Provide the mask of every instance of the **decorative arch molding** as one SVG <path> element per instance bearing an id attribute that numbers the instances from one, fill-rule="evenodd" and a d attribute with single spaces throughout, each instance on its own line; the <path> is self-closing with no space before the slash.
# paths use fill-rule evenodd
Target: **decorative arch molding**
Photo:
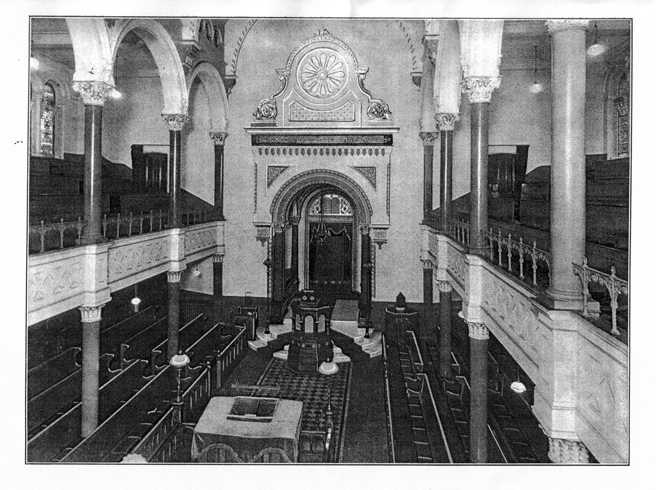
<path id="1" fill-rule="evenodd" d="M 248 34 L 252 28 L 256 23 L 258 19 L 249 19 L 246 24 L 243 28 L 232 50 L 229 64 L 228 65 L 228 74 L 233 77 L 237 75 L 237 67 L 239 55 L 242 47 L 245 41 Z"/>
<path id="2" fill-rule="evenodd" d="M 313 169 L 301 173 L 288 180 L 278 191 L 272 201 L 271 210 L 272 222 L 277 223 L 285 223 L 289 206 L 293 198 L 306 188 L 314 186 L 333 186 L 339 189 L 351 199 L 357 213 L 359 224 L 370 225 L 373 212 L 373 208 L 366 194 L 359 184 L 349 177 L 337 171 L 325 169 Z"/>
<path id="3" fill-rule="evenodd" d="M 73 82 L 101 81 L 114 86 L 114 82 L 112 70 L 113 62 L 113 55 L 106 25 L 103 19 L 73 18 L 66 18 L 66 22 L 72 42 L 75 61 L 75 71 L 73 77 Z"/>
<path id="4" fill-rule="evenodd" d="M 412 72 L 422 72 L 422 64 L 418 59 L 414 43 L 412 37 L 403 21 L 397 19 L 393 20 L 401 32 L 407 44 L 410 51 L 410 55 L 412 62 Z"/>
<path id="5" fill-rule="evenodd" d="M 210 62 L 200 62 L 194 69 L 188 77 L 188 83 L 189 91 L 187 95 L 189 101 L 193 84 L 196 78 L 202 83 L 208 96 L 210 113 L 210 127 L 212 132 L 227 132 L 228 99 L 225 87 L 218 70 Z"/>
<path id="6" fill-rule="evenodd" d="M 189 93 L 181 60 L 175 45 L 167 30 L 158 22 L 147 19 L 132 19 L 118 23 L 114 27 L 114 41 L 112 46 L 111 67 L 117 54 L 118 48 L 126 35 L 133 31 L 145 42 L 158 68 L 164 100 L 163 114 L 187 114 Z"/>

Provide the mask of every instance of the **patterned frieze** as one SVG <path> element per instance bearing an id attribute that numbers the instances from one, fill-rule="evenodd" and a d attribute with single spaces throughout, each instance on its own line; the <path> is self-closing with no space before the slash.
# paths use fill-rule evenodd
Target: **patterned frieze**
<path id="1" fill-rule="evenodd" d="M 392 146 L 393 142 L 393 134 L 322 134 L 304 133 L 300 132 L 294 133 L 252 134 L 251 139 L 252 146 Z"/>
<path id="2" fill-rule="evenodd" d="M 298 147 L 300 146 L 288 147 L 273 147 L 261 146 L 256 149 L 257 154 L 262 156 L 291 157 L 304 157 L 308 156 L 319 157 L 340 157 L 344 156 L 357 157 L 375 157 L 389 155 L 389 151 L 384 148 L 374 147 Z"/>

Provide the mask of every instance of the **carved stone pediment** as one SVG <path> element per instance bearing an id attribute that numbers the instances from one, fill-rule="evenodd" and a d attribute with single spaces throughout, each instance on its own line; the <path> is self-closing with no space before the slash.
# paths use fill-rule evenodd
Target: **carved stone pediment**
<path id="1" fill-rule="evenodd" d="M 254 126 L 261 125 L 284 127 L 358 127 L 388 125 L 392 122 L 390 108 L 382 100 L 374 98 L 364 86 L 364 82 L 368 68 L 361 67 L 351 49 L 342 41 L 332 36 L 324 27 L 312 37 L 300 44 L 290 55 L 285 68 L 277 70 L 280 86 L 277 92 L 267 99 L 262 100 L 254 114 Z"/>

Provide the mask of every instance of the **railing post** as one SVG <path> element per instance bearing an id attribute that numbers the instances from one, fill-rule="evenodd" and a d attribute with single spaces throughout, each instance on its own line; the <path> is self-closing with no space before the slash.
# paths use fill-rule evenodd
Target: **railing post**
<path id="1" fill-rule="evenodd" d="M 106 239 L 107 235 L 107 217 L 106 212 L 103 216 L 102 225 L 103 233 L 103 235 Z"/>
<path id="2" fill-rule="evenodd" d="M 508 267 L 508 271 L 511 272 L 512 270 L 512 240 L 510 232 L 508 235 L 507 250 Z"/>
<path id="3" fill-rule="evenodd" d="M 502 264 L 502 236 L 501 231 L 502 230 L 498 229 L 498 264 L 501 268 Z"/>
<path id="4" fill-rule="evenodd" d="M 132 236 L 133 217 L 133 213 L 131 212 L 130 212 L 129 217 L 129 223 L 128 236 Z"/>
<path id="5" fill-rule="evenodd" d="M 117 214 L 116 225 L 116 238 L 118 239 L 120 235 L 120 228 L 121 218 L 120 213 Z"/>
<path id="6" fill-rule="evenodd" d="M 44 222 L 45 221 L 41 220 L 41 225 L 40 240 L 41 244 L 40 245 L 40 251 L 42 254 L 45 250 L 45 229 Z"/>
<path id="7" fill-rule="evenodd" d="M 82 239 L 81 238 L 83 227 L 81 217 L 78 217 L 77 232 L 78 230 L 78 240 Z"/>
<path id="8" fill-rule="evenodd" d="M 519 268 L 520 274 L 519 276 L 523 281 L 524 277 L 523 269 L 524 261 L 524 250 L 523 239 L 524 238 L 520 237 L 519 242 Z"/>
<path id="9" fill-rule="evenodd" d="M 617 327 L 617 320 L 618 298 L 620 291 L 618 285 L 616 274 L 616 269 L 612 265 L 611 270 L 610 280 L 607 286 L 610 296 L 610 301 L 612 320 L 612 325 L 611 334 L 615 335 L 619 335 L 620 333 Z"/>
<path id="10" fill-rule="evenodd" d="M 531 255 L 532 259 L 533 281 L 533 286 L 537 286 L 537 256 L 536 243 L 534 240 Z"/>
<path id="11" fill-rule="evenodd" d="M 60 220 L 60 248 L 63 249 L 64 247 L 64 233 L 65 229 L 64 224 L 64 220 L 62 217 Z"/>

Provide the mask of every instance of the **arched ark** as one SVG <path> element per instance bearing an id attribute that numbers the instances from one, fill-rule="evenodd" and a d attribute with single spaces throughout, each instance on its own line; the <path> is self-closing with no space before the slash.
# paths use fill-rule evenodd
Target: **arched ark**
<path id="1" fill-rule="evenodd" d="M 272 223 L 284 223 L 287 217 L 292 200 L 299 195 L 301 191 L 309 187 L 334 187 L 343 191 L 353 202 L 359 223 L 365 225 L 370 224 L 373 211 L 372 205 L 363 189 L 351 178 L 336 171 L 315 169 L 303 172 L 290 179 L 282 186 L 273 199 L 271 206 Z"/>
<path id="2" fill-rule="evenodd" d="M 163 114 L 187 114 L 188 104 L 188 90 L 181 61 L 174 43 L 166 29 L 160 24 L 154 21 L 146 19 L 132 19 L 115 26 L 118 32 L 112 48 L 112 61 L 115 59 L 118 49 L 125 35 L 132 31 L 144 41 L 154 59 L 157 66 L 161 82 L 164 101 Z"/>
<path id="3" fill-rule="evenodd" d="M 209 109 L 210 115 L 210 130 L 214 132 L 226 132 L 227 124 L 228 102 L 227 94 L 223 82 L 217 69 L 211 64 L 207 62 L 200 62 L 194 69 L 188 77 L 189 93 L 196 79 L 203 85 L 208 96 Z M 187 96 L 189 101 L 190 92 Z"/>

